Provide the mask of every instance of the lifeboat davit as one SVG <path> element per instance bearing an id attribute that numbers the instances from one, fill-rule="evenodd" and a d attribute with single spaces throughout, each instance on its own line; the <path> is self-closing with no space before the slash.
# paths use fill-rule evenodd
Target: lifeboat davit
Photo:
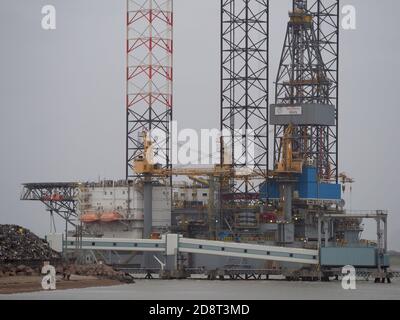
<path id="1" fill-rule="evenodd" d="M 88 212 L 84 214 L 83 214 L 80 219 L 83 223 L 92 223 L 100 220 L 98 214 L 92 212 Z"/>
<path id="2" fill-rule="evenodd" d="M 103 222 L 114 222 L 122 219 L 122 216 L 117 212 L 106 212 L 101 215 L 100 220 Z"/>

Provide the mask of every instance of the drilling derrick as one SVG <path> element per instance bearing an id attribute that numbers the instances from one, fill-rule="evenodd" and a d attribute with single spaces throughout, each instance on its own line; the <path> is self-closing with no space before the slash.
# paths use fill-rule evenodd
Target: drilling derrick
<path id="1" fill-rule="evenodd" d="M 127 0 L 127 109 L 127 137 L 126 144 L 127 152 L 126 175 L 127 179 L 141 177 L 133 170 L 134 160 L 143 153 L 143 132 L 149 132 L 155 142 L 153 148 L 159 164 L 166 168 L 170 167 L 170 124 L 172 117 L 172 92 L 173 70 L 172 66 L 173 42 L 172 38 L 173 26 L 172 0 Z"/>
<path id="2" fill-rule="evenodd" d="M 290 13 L 275 86 L 275 103 L 270 106 L 269 122 L 274 128 L 273 177 L 260 187 L 261 198 L 269 203 L 268 211 L 271 215 L 275 215 L 278 222 L 278 234 L 277 241 L 282 244 L 291 244 L 299 241 L 315 239 L 319 229 L 316 222 L 323 214 L 343 207 L 337 164 L 338 160 L 337 144 L 338 116 L 338 42 L 339 37 L 338 20 L 339 1 L 335 0 L 294 0 Z M 335 236 L 326 231 L 327 242 Z M 323 227 L 329 229 L 328 222 Z"/>
<path id="3" fill-rule="evenodd" d="M 327 181 L 333 180 L 337 181 L 338 175 L 337 164 L 337 53 L 334 60 L 326 55 L 327 44 L 337 51 L 333 37 L 337 32 L 330 35 L 329 42 L 321 31 L 324 26 L 321 21 L 329 17 L 320 11 L 323 7 L 319 0 L 311 6 L 318 11 L 313 12 L 308 9 L 306 0 L 294 0 L 288 24 L 276 82 L 275 95 L 275 104 L 271 109 L 272 124 L 274 125 L 274 166 L 282 161 L 281 146 L 285 132 L 291 123 L 294 127 L 292 136 L 293 142 L 293 151 L 302 159 L 316 166 L 318 178 Z M 329 59 L 328 64 L 324 63 L 324 58 Z"/>

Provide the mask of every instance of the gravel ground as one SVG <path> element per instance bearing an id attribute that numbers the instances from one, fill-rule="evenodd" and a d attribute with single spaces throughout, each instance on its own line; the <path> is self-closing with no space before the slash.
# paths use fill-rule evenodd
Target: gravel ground
<path id="1" fill-rule="evenodd" d="M 0 299 L 66 299 L 70 300 L 101 299 L 146 300 L 257 300 L 292 299 L 306 300 L 310 299 L 325 300 L 396 300 L 400 299 L 400 281 L 395 281 L 391 284 L 376 284 L 372 281 L 368 282 L 362 281 L 357 282 L 357 289 L 350 291 L 343 290 L 339 281 L 326 283 L 316 282 L 311 283 L 303 282 L 269 281 L 216 281 L 194 280 L 174 280 L 170 281 L 154 280 L 135 280 L 136 284 L 69 290 L 59 290 L 52 292 L 39 292 L 23 294 L 5 295 L 0 295 Z"/>
<path id="2" fill-rule="evenodd" d="M 39 293 L 42 289 L 41 284 L 42 276 L 17 276 L 13 277 L 0 278 L 0 300 L 4 299 L 4 297 L 11 294 L 20 293 L 36 292 Z M 59 290 L 72 289 L 94 287 L 103 287 L 113 285 L 119 285 L 122 283 L 118 281 L 110 279 L 99 279 L 95 277 L 87 276 L 82 276 L 72 275 L 70 281 L 63 280 L 59 277 L 57 277 L 57 289 Z"/>

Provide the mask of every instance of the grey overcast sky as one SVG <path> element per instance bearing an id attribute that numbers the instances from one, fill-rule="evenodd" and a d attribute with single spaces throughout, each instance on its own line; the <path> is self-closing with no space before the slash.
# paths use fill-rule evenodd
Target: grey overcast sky
<path id="1" fill-rule="evenodd" d="M 49 228 L 49 220 L 41 204 L 19 201 L 20 186 L 22 182 L 93 180 L 100 178 L 120 179 L 124 177 L 125 155 L 125 0 L 0 0 L 0 7 L 0 204 L 0 223 L 20 224 L 43 236 Z M 357 11 L 357 30 L 341 31 L 340 126 L 340 169 L 356 179 L 351 198 L 347 195 L 348 208 L 355 210 L 390 209 L 390 248 L 400 250 L 400 218 L 398 210 L 399 190 L 399 133 L 397 126 L 400 118 L 399 93 L 399 76 L 400 72 L 398 14 L 400 10 L 400 0 L 342 0 L 340 5 L 353 4 Z M 219 128 L 219 0 L 175 0 L 175 52 L 174 115 L 182 128 Z M 290 5 L 290 0 L 271 0 L 271 81 L 275 77 Z M 57 31 L 44 31 L 41 27 L 41 8 L 47 4 L 55 5 L 57 12 Z M 365 237 L 374 238 L 374 225 L 369 223 Z"/>

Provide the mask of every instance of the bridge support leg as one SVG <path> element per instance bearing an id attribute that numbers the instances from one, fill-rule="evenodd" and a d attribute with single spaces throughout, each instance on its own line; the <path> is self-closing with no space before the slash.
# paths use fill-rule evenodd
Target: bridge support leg
<path id="1" fill-rule="evenodd" d="M 165 236 L 166 244 L 166 249 L 165 256 L 166 264 L 164 269 L 162 272 L 161 277 L 165 279 L 178 279 L 187 278 L 186 272 L 178 265 L 179 245 L 179 235 L 175 234 L 168 234 Z"/>
<path id="2" fill-rule="evenodd" d="M 175 234 L 167 234 L 166 237 L 166 265 L 165 269 L 170 271 L 174 271 L 177 270 L 178 266 L 178 258 L 177 260 L 178 253 L 179 235 Z"/>

